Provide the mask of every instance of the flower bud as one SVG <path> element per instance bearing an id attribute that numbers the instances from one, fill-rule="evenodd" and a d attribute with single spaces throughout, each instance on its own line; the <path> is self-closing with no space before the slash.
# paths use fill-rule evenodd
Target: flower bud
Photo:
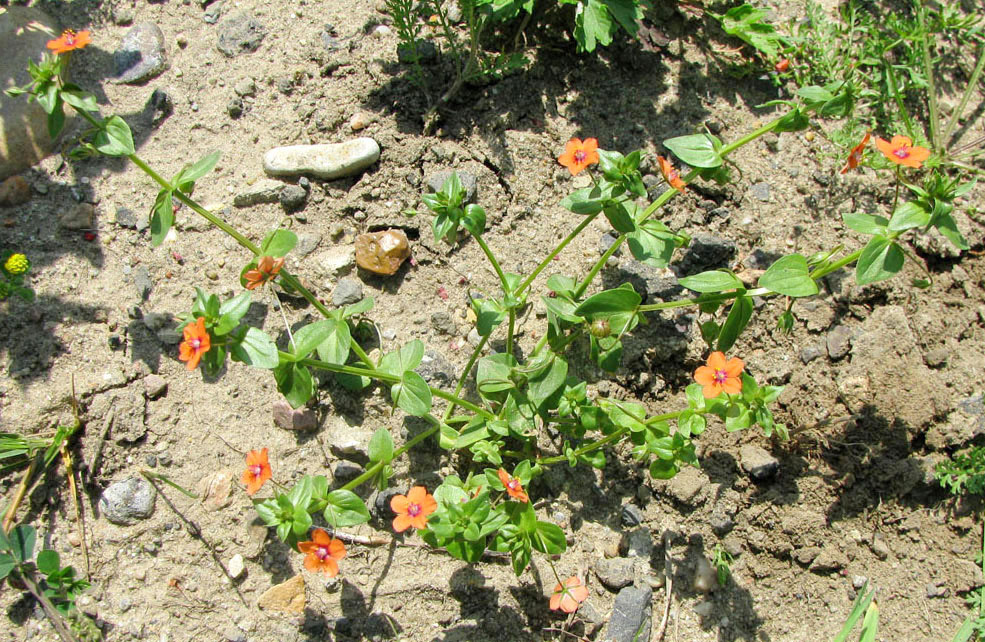
<path id="1" fill-rule="evenodd" d="M 608 337 L 611 333 L 610 325 L 608 319 L 595 319 L 590 326 L 589 331 L 592 336 L 598 339 Z"/>

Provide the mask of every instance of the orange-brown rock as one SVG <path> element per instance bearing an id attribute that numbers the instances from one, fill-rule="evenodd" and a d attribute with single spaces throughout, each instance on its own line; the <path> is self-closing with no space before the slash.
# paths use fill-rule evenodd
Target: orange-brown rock
<path id="1" fill-rule="evenodd" d="M 0 206 L 13 206 L 22 204 L 26 202 L 30 199 L 30 187 L 27 181 L 21 176 L 13 176 L 0 183 Z"/>
<path id="2" fill-rule="evenodd" d="M 303 614 L 306 602 L 305 589 L 305 582 L 302 575 L 297 575 L 282 583 L 271 587 L 260 596 L 257 604 L 260 609 L 295 615 Z"/>
<path id="3" fill-rule="evenodd" d="M 391 275 L 395 273 L 406 259 L 410 256 L 410 251 L 407 236 L 402 230 L 396 229 L 363 234 L 357 237 L 355 241 L 355 258 L 359 267 L 374 273 L 384 275 Z"/>

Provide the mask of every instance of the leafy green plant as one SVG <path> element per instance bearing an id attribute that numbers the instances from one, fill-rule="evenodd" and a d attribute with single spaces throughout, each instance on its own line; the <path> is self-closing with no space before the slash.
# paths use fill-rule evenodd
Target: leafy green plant
<path id="1" fill-rule="evenodd" d="M 712 564 L 716 571 L 718 584 L 723 587 L 727 584 L 728 580 L 731 575 L 731 566 L 734 560 L 733 556 L 718 543 L 713 552 Z"/>
<path id="2" fill-rule="evenodd" d="M 0 302 L 13 294 L 28 302 L 33 301 L 35 294 L 33 289 L 25 286 L 24 282 L 30 270 L 31 264 L 24 254 L 6 250 L 0 254 Z"/>
<path id="3" fill-rule="evenodd" d="M 878 629 L 878 620 L 879 612 L 878 607 L 874 599 L 875 595 L 875 589 L 870 590 L 867 581 L 854 601 L 852 610 L 839 634 L 834 638 L 833 642 L 846 642 L 857 622 L 862 619 L 861 631 L 858 638 L 858 642 L 875 642 Z"/>

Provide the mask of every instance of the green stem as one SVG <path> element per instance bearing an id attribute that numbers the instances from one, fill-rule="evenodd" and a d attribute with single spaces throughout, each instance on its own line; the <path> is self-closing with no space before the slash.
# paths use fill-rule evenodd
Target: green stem
<path id="1" fill-rule="evenodd" d="M 509 315 L 507 331 L 506 348 L 506 353 L 512 355 L 513 353 L 513 344 L 516 319 L 516 311 L 512 306 L 509 310 Z"/>
<path id="2" fill-rule="evenodd" d="M 614 432 L 600 439 L 585 445 L 577 449 L 573 453 L 576 458 L 594 451 L 610 443 L 617 441 L 631 430 L 627 427 L 621 427 Z M 643 422 L 648 425 L 676 418 L 686 411 L 682 410 L 656 415 Z M 568 457 L 563 455 L 558 455 L 537 460 L 536 464 L 545 465 L 551 465 L 568 461 Z"/>
<path id="3" fill-rule="evenodd" d="M 924 74 L 928 84 L 930 129 L 932 146 L 936 152 L 941 153 L 940 122 L 936 88 L 930 52 L 930 38 L 926 28 L 925 11 L 920 0 L 916 0 L 915 8 L 921 31 L 921 43 L 922 61 L 924 69 Z"/>
<path id="4" fill-rule="evenodd" d="M 479 245 L 494 269 L 501 282 L 501 286 L 505 296 L 506 295 L 510 294 L 508 282 L 504 273 L 498 261 L 488 246 L 483 239 L 481 235 L 473 235 L 473 237 Z"/>
<path id="5" fill-rule="evenodd" d="M 985 67 L 985 45 L 980 45 L 978 51 L 978 59 L 975 67 L 960 101 L 951 116 L 945 128 L 942 140 L 948 140 L 956 127 L 960 116 L 964 111 L 973 93 L 977 91 L 977 87 L 978 81 Z"/>
<path id="6" fill-rule="evenodd" d="M 535 278 L 553 261 L 555 257 L 589 225 L 602 211 L 585 217 L 574 230 L 558 244 L 518 287 L 515 293 L 517 297 L 527 288 L 531 285 Z"/>

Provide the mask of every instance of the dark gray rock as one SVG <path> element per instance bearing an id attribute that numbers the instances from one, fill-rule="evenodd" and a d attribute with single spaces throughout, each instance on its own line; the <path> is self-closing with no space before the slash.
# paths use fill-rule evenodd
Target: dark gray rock
<path id="1" fill-rule="evenodd" d="M 764 182 L 760 182 L 752 185 L 749 190 L 749 192 L 753 198 L 763 202 L 770 202 L 770 185 Z"/>
<path id="2" fill-rule="evenodd" d="M 219 20 L 222 14 L 225 2 L 219 1 L 208 6 L 203 14 L 203 20 L 208 24 L 216 24 Z"/>
<path id="3" fill-rule="evenodd" d="M 616 233 L 610 231 L 602 234 L 599 243 L 599 254 L 601 255 L 608 251 L 611 246 L 615 243 L 618 237 Z M 620 246 L 613 254 L 613 256 L 621 256 L 622 252 L 622 248 Z"/>
<path id="4" fill-rule="evenodd" d="M 131 229 L 136 229 L 137 225 L 137 216 L 133 210 L 123 207 L 118 207 L 116 211 L 116 222 L 118 226 Z"/>
<path id="5" fill-rule="evenodd" d="M 646 528 L 637 528 L 623 534 L 619 544 L 620 553 L 625 557 L 639 557 L 647 560 L 651 557 L 654 545 L 650 531 Z"/>
<path id="6" fill-rule="evenodd" d="M 153 286 L 148 270 L 145 266 L 141 265 L 134 271 L 134 285 L 141 300 L 145 300 L 148 298 Z"/>
<path id="7" fill-rule="evenodd" d="M 148 101 L 147 105 L 152 115 L 152 122 L 156 124 L 172 114 L 174 109 L 174 102 L 170 93 L 166 89 L 156 88 L 152 93 Z"/>
<path id="8" fill-rule="evenodd" d="M 125 480 L 111 484 L 103 493 L 99 501 L 100 512 L 112 523 L 122 525 L 129 525 L 141 520 L 148 518 L 153 514 L 156 497 L 156 491 L 153 486 L 143 478 L 132 477 Z"/>
<path id="9" fill-rule="evenodd" d="M 433 350 L 427 350 L 424 355 L 420 364 L 416 370 L 429 384 L 440 386 L 444 386 L 456 382 L 457 378 L 454 366 L 441 354 Z"/>
<path id="10" fill-rule="evenodd" d="M 388 520 L 395 516 L 391 508 L 390 503 L 393 497 L 401 493 L 397 488 L 388 488 L 378 493 L 377 493 L 372 503 L 373 511 L 376 518 L 382 521 Z"/>
<path id="11" fill-rule="evenodd" d="M 775 477 L 779 470 L 779 461 L 763 448 L 750 444 L 740 448 L 740 455 L 741 465 L 753 481 L 760 482 L 765 482 Z"/>
<path id="12" fill-rule="evenodd" d="M 644 517 L 642 511 L 635 504 L 627 504 L 622 507 L 621 516 L 621 521 L 624 527 L 632 527 L 640 525 L 643 521 Z"/>
<path id="13" fill-rule="evenodd" d="M 853 330 L 847 326 L 839 325 L 830 330 L 827 335 L 826 340 L 827 349 L 829 357 L 834 360 L 840 359 L 847 355 L 851 349 L 851 341 Z"/>
<path id="14" fill-rule="evenodd" d="M 685 289 L 678 284 L 678 280 L 670 270 L 659 270 L 629 257 L 620 263 L 616 269 L 603 273 L 603 277 L 606 281 L 606 285 L 614 287 L 624 282 L 629 282 L 637 293 L 641 295 L 644 303 L 659 300 L 667 300 L 680 296 Z"/>
<path id="15" fill-rule="evenodd" d="M 651 635 L 652 589 L 648 585 L 642 588 L 630 587 L 623 588 L 616 597 L 611 618 L 608 625 L 604 639 L 613 642 L 635 642 L 641 640 L 649 640 Z"/>
<path id="16" fill-rule="evenodd" d="M 132 27 L 124 37 L 119 48 L 113 53 L 115 81 L 119 83 L 137 84 L 155 77 L 168 68 L 168 63 L 164 35 L 160 28 L 153 22 L 143 22 Z"/>
<path id="17" fill-rule="evenodd" d="M 333 469 L 334 486 L 342 485 L 356 478 L 364 472 L 363 468 L 357 464 L 345 461 L 339 461 Z"/>
<path id="18" fill-rule="evenodd" d="M 458 332 L 458 328 L 452 316 L 447 311 L 438 311 L 431 314 L 431 321 L 432 325 L 439 333 L 450 336 L 457 336 Z"/>
<path id="19" fill-rule="evenodd" d="M 341 278 L 332 293 L 332 302 L 335 307 L 340 307 L 356 303 L 363 299 L 363 289 L 362 284 L 358 279 L 352 278 Z"/>
<path id="20" fill-rule="evenodd" d="M 307 192 L 301 187 L 297 185 L 293 185 L 287 184 L 281 190 L 279 196 L 280 205 L 288 212 L 293 212 L 303 208 L 307 199 Z"/>
<path id="21" fill-rule="evenodd" d="M 304 257 L 312 253 L 318 246 L 321 241 L 322 236 L 317 233 L 304 233 L 298 235 L 298 241 L 294 251 L 298 257 Z"/>
<path id="22" fill-rule="evenodd" d="M 217 29 L 218 35 L 218 49 L 228 57 L 234 57 L 243 53 L 250 53 L 257 50 L 265 37 L 266 31 L 264 25 L 247 13 L 241 11 L 230 15 L 220 23 Z"/>
<path id="23" fill-rule="evenodd" d="M 612 558 L 600 560 L 595 566 L 594 570 L 601 583 L 607 588 L 614 591 L 621 589 L 633 583 L 634 577 L 634 560 L 627 558 Z"/>
<path id="24" fill-rule="evenodd" d="M 437 47 L 430 40 L 418 39 L 413 44 L 409 43 L 403 43 L 397 46 L 397 51 L 398 61 L 402 64 L 413 64 L 415 61 L 421 64 L 427 64 L 435 62 L 438 57 Z"/>
<path id="25" fill-rule="evenodd" d="M 465 203 L 471 202 L 475 199 L 477 190 L 477 180 L 475 176 L 468 172 L 460 171 L 456 171 L 461 185 L 465 191 Z M 427 177 L 426 182 L 430 191 L 437 192 L 441 190 L 444 183 L 452 174 L 452 170 L 445 170 L 432 174 Z"/>
<path id="26" fill-rule="evenodd" d="M 700 234 L 693 237 L 691 244 L 680 263 L 680 275 L 690 275 L 704 271 L 724 267 L 728 267 L 730 262 L 736 253 L 736 246 L 733 241 L 708 234 Z"/>
<path id="27" fill-rule="evenodd" d="M 244 103 L 241 97 L 234 97 L 227 102 L 226 110 L 230 117 L 237 120 L 243 113 L 244 109 Z"/>

